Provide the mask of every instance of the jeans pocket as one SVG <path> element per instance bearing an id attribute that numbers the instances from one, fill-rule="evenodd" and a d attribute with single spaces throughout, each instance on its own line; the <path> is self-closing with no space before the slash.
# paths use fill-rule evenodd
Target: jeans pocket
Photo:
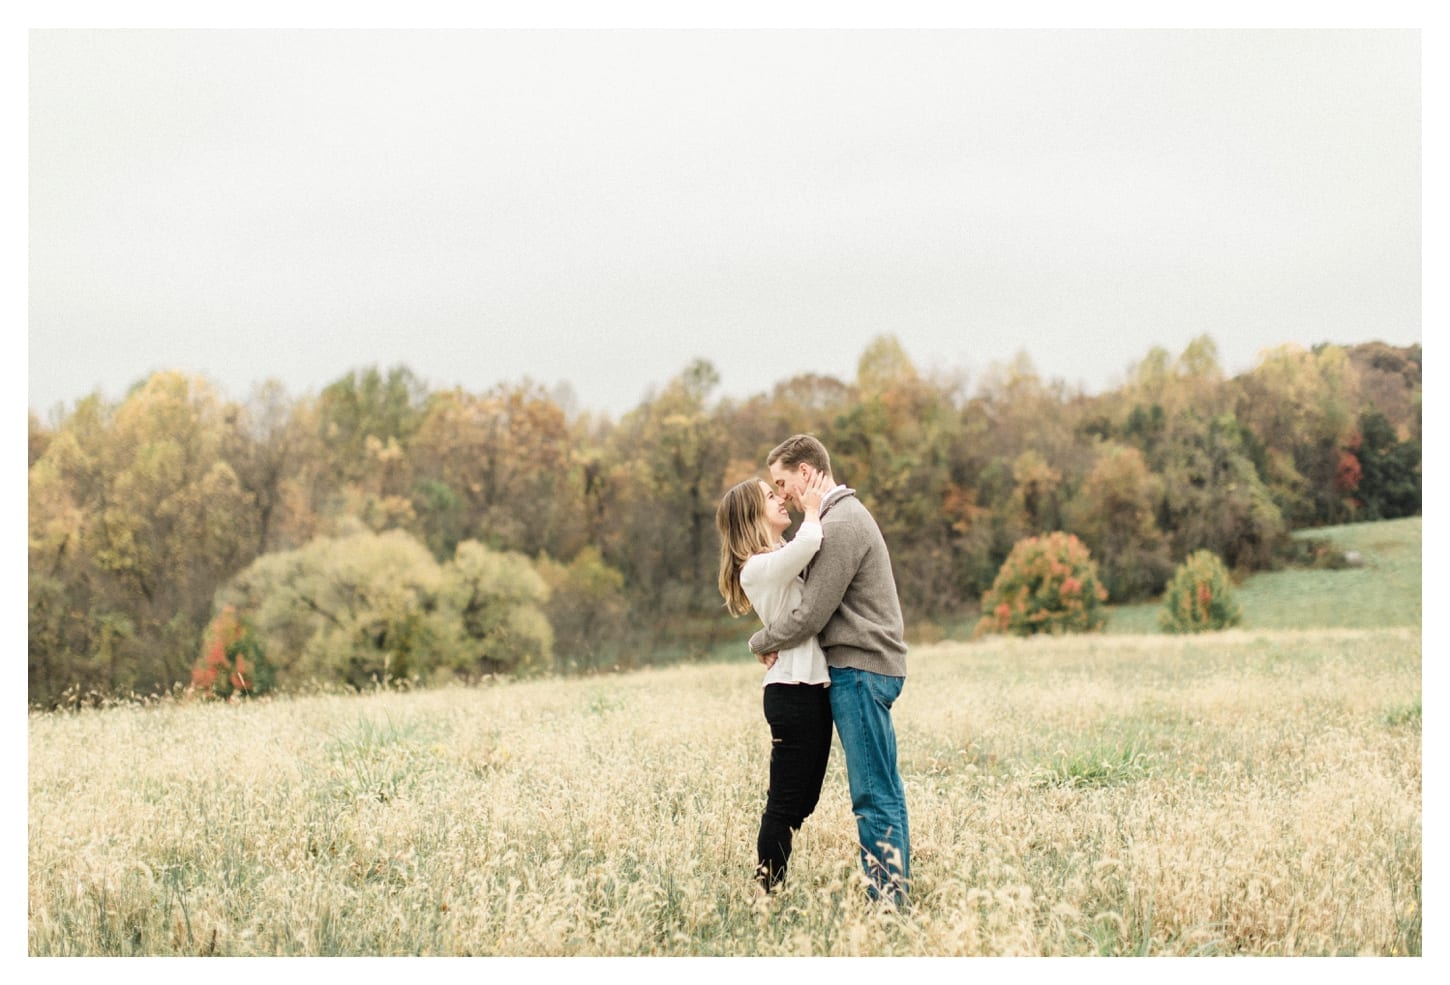
<path id="1" fill-rule="evenodd" d="M 887 676 L 873 673 L 863 675 L 868 692 L 877 704 L 889 710 L 900 695 L 904 684 L 904 678 Z"/>

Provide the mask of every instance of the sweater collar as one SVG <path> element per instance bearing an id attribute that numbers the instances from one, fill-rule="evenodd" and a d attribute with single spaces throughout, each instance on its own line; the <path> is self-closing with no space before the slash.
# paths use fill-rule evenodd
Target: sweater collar
<path id="1" fill-rule="evenodd" d="M 848 497 L 855 495 L 855 490 L 842 484 L 838 484 L 824 496 L 818 513 L 822 518 L 836 503 Z"/>

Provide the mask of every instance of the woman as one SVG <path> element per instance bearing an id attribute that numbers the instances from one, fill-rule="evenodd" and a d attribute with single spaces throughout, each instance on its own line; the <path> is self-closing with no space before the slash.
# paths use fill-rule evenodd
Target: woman
<path id="1" fill-rule="evenodd" d="M 830 749 L 833 727 L 827 690 L 830 680 L 824 654 L 815 636 L 805 643 L 780 652 L 765 674 L 763 685 L 763 709 L 772 734 L 767 801 L 757 837 L 757 880 L 768 892 L 776 888 L 785 876 L 794 834 L 818 803 Z M 800 495 L 804 518 L 794 540 L 787 544 L 782 538 L 791 521 L 784 500 L 760 478 L 743 481 L 726 492 L 717 509 L 717 526 L 721 539 L 719 587 L 728 609 L 736 617 L 754 610 L 767 626 L 799 605 L 802 594 L 802 572 L 820 548 L 823 535 L 819 517 L 821 499 L 831 486 L 819 474 Z"/>

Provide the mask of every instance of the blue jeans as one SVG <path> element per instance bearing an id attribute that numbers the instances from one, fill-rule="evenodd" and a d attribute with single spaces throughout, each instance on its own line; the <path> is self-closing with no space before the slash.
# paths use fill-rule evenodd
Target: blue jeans
<path id="1" fill-rule="evenodd" d="M 902 904 L 909 879 L 909 831 L 904 789 L 897 765 L 897 743 L 890 712 L 903 687 L 904 679 L 851 668 L 830 667 L 830 703 L 836 730 L 845 754 L 853 811 L 857 820 L 862 865 L 869 880 L 868 893 L 874 900 L 886 895 Z"/>

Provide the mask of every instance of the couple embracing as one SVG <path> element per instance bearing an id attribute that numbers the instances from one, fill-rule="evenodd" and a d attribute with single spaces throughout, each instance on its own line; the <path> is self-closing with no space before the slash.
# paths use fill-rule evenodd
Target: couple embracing
<path id="1" fill-rule="evenodd" d="M 786 874 L 794 834 L 818 803 L 830 749 L 833 723 L 844 753 L 868 896 L 904 904 L 909 874 L 909 834 L 904 790 L 898 769 L 891 709 L 904 684 L 906 650 L 902 616 L 887 549 L 875 520 L 850 489 L 834 481 L 827 449 L 812 435 L 796 435 L 779 444 L 766 458 L 771 482 L 751 478 L 728 489 L 716 512 L 721 544 L 719 588 L 732 615 L 755 611 L 765 627 L 750 638 L 750 647 L 765 666 L 763 707 L 772 736 L 767 802 L 757 837 L 757 878 L 767 891 L 777 887 Z M 791 522 L 787 505 L 804 514 L 799 529 L 789 544 L 782 539 Z"/>

